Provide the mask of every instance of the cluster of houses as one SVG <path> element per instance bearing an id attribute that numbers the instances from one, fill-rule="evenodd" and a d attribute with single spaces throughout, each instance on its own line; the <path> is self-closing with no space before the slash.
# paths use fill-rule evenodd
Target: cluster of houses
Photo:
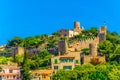
<path id="1" fill-rule="evenodd" d="M 22 80 L 21 72 L 21 68 L 20 65 L 19 67 L 17 63 L 9 62 L 7 63 L 9 64 L 4 65 L 0 65 L 0 80 Z M 34 70 L 30 71 L 32 79 L 30 80 L 51 80 L 50 77 L 51 76 L 54 74 L 54 70 L 49 69 L 45 69 L 43 70 Z"/>
<path id="2" fill-rule="evenodd" d="M 0 63 L 0 69 L 1 67 L 0 74 L 0 80 L 21 80 L 21 69 L 20 68 L 16 63 L 8 62 L 9 63 L 5 65 L 1 65 Z"/>
<path id="3" fill-rule="evenodd" d="M 58 49 L 56 50 L 58 54 L 59 55 L 54 55 L 51 59 L 51 69 L 37 70 L 30 71 L 32 78 L 32 80 L 50 80 L 50 76 L 52 76 L 56 71 L 60 69 L 69 70 L 73 70 L 76 66 L 80 66 L 81 65 L 90 63 L 94 60 L 101 63 L 105 63 L 105 56 L 100 56 L 97 51 L 97 45 L 102 41 L 106 40 L 106 26 L 101 26 L 99 31 L 98 36 L 97 36 L 93 39 L 89 39 L 85 41 L 80 42 L 82 41 L 72 43 L 68 43 L 68 42 L 64 40 L 60 40 L 58 43 Z M 0 72 L 0 80 L 21 80 L 21 71 L 20 67 L 16 64 L 12 63 L 8 63 L 8 65 L 0 65 L 1 69 L 2 68 Z M 8 57 L 11 56 L 15 57 L 15 54 L 24 54 L 24 48 L 20 47 L 9 47 L 1 46 L 0 49 L 0 56 L 4 56 Z M 65 36 L 69 38 L 71 38 L 75 36 L 76 35 L 80 34 L 84 29 L 83 26 L 81 29 L 80 24 L 80 22 L 75 22 L 74 25 L 74 29 L 72 30 L 63 29 L 59 31 L 57 32 L 59 32 L 61 36 Z M 90 52 L 89 55 L 85 55 L 81 50 L 85 48 L 89 48 Z M 39 51 L 40 50 L 32 49 L 27 52 L 32 54 L 34 53 L 38 53 Z M 7 53 L 1 51 L 5 49 L 10 49 L 11 51 Z M 51 51 L 50 49 L 49 51 Z M 30 54 L 29 55 L 30 57 Z"/>

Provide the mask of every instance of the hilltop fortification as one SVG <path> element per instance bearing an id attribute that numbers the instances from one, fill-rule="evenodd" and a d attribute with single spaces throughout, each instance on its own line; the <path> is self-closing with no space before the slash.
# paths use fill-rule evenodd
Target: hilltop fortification
<path id="1" fill-rule="evenodd" d="M 58 43 L 58 49 L 59 55 L 57 56 L 53 56 L 51 60 L 52 68 L 52 69 L 57 70 L 59 69 L 70 70 L 74 69 L 75 66 L 85 64 L 91 63 L 96 64 L 101 63 L 105 63 L 105 56 L 99 56 L 97 50 L 97 45 L 101 42 L 105 40 L 106 40 L 106 28 L 105 26 L 101 26 L 99 31 L 97 35 L 98 36 L 91 37 L 83 40 L 81 39 L 74 41 L 71 43 L 69 43 L 65 40 L 60 40 Z M 82 28 L 80 28 L 80 22 L 74 22 L 74 29 L 72 30 L 63 29 L 59 31 L 60 35 L 63 36 L 68 37 L 68 39 L 72 39 L 77 35 L 78 35 L 84 31 L 84 29 Z M 90 49 L 89 50 L 89 55 L 86 55 L 85 52 L 84 52 L 81 50 L 86 48 Z"/>

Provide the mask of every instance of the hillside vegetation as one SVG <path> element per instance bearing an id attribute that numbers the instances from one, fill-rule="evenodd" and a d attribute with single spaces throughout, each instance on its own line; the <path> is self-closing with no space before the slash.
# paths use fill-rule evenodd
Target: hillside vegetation
<path id="1" fill-rule="evenodd" d="M 101 55 L 105 55 L 107 63 L 106 64 L 92 65 L 93 64 L 84 65 L 76 67 L 73 71 L 68 72 L 63 70 L 59 70 L 57 73 L 52 76 L 53 80 L 120 80 L 120 36 L 115 32 L 109 33 L 111 32 L 107 31 L 107 37 L 106 35 L 107 40 L 102 42 L 98 45 L 98 51 Z M 99 31 L 94 27 L 93 27 L 89 30 L 82 31 L 82 33 L 78 35 L 71 39 L 69 39 L 65 37 L 61 37 L 59 33 L 56 32 L 49 36 L 45 34 L 44 35 L 36 36 L 32 36 L 22 39 L 24 38 L 19 37 L 15 37 L 12 39 L 8 41 L 7 45 L 10 46 L 19 46 L 24 47 L 27 49 L 35 48 L 40 49 L 40 51 L 39 53 L 34 55 L 30 58 L 28 59 L 25 52 L 24 56 L 18 55 L 16 55 L 16 59 L 15 62 L 19 63 L 23 68 L 22 74 L 24 78 L 24 80 L 26 79 L 30 79 L 30 75 L 29 71 L 31 70 L 47 68 L 50 68 L 51 62 L 50 60 L 52 56 L 47 50 L 48 49 L 57 48 L 58 41 L 62 39 L 65 39 L 69 42 L 67 43 L 71 43 L 75 41 L 84 40 L 97 37 L 97 35 Z M 6 59 L 2 57 L 0 62 L 4 64 L 5 64 L 7 60 L 10 60 L 7 57 Z M 11 59 L 11 61 L 15 61 L 13 60 Z M 85 53 L 88 54 L 88 53 L 89 52 Z M 84 49 L 87 50 L 89 49 Z"/>

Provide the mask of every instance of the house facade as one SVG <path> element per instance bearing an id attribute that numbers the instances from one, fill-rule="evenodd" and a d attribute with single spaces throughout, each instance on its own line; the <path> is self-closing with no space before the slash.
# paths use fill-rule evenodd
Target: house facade
<path id="1" fill-rule="evenodd" d="M 76 67 L 75 66 L 82 64 L 80 62 L 80 52 L 70 52 L 67 54 L 59 56 L 54 56 L 56 57 L 51 58 L 52 69 L 55 70 L 63 69 L 66 70 L 72 70 Z"/>
<path id="2" fill-rule="evenodd" d="M 0 74 L 0 80 L 21 80 L 20 68 L 17 66 L 17 64 L 12 63 L 12 65 L 9 61 L 7 65 L 0 65 L 1 69 Z"/>
<path id="3" fill-rule="evenodd" d="M 51 76 L 54 74 L 54 70 L 48 69 L 45 69 L 41 70 L 34 70 L 30 71 L 32 78 L 31 80 L 51 80 Z"/>

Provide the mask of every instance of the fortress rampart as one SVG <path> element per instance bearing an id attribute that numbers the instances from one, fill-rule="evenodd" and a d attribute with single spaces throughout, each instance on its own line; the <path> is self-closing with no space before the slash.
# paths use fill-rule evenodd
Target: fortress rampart
<path id="1" fill-rule="evenodd" d="M 89 48 L 89 45 L 92 43 L 99 44 L 99 37 L 97 37 L 93 39 L 82 40 L 84 41 L 74 42 L 70 44 L 69 42 L 67 50 L 70 51 L 75 51 L 73 50 L 81 51 L 81 49 L 85 48 Z"/>

